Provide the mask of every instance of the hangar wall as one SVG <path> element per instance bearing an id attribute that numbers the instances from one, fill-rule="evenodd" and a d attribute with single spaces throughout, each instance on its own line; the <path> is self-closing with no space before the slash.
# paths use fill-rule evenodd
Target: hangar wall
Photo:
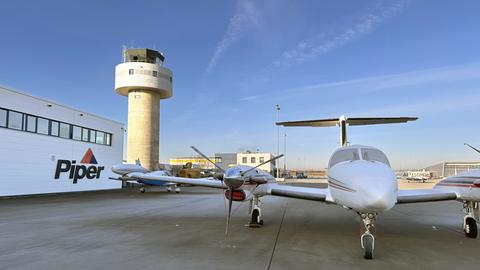
<path id="1" fill-rule="evenodd" d="M 114 176 L 110 169 L 112 165 L 122 163 L 124 124 L 117 122 L 9 89 L 0 86 L 0 196 L 7 196 L 65 192 L 110 189 L 121 188 L 121 182 L 107 179 Z"/>

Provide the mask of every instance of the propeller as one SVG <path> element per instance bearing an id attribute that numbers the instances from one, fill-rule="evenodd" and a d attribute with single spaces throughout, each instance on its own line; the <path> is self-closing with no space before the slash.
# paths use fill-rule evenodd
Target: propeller
<path id="1" fill-rule="evenodd" d="M 239 173 L 232 175 L 226 171 L 211 160 L 199 150 L 196 147 L 192 146 L 191 147 L 194 151 L 202 157 L 211 163 L 224 174 L 222 176 L 220 179 L 227 188 L 226 194 L 228 194 L 227 199 L 228 197 L 228 209 L 227 211 L 225 235 L 227 236 L 228 234 L 233 202 L 236 191 L 241 191 L 240 187 L 241 188 L 246 181 L 251 179 L 255 179 L 255 177 L 246 177 L 245 175 L 263 165 L 271 162 L 284 156 L 282 154 L 272 158 L 256 166 L 244 171 L 239 171 Z"/>
<path id="2" fill-rule="evenodd" d="M 467 143 L 465 143 L 463 144 L 469 147 L 475 151 L 480 154 L 480 150 L 479 150 L 476 148 Z"/>

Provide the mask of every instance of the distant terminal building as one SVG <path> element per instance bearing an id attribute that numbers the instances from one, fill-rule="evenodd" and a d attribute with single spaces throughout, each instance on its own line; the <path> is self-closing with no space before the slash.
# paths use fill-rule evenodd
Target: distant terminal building
<path id="1" fill-rule="evenodd" d="M 237 153 L 237 164 L 242 165 L 246 165 L 254 167 L 274 157 L 271 153 L 265 152 L 245 152 L 243 153 Z M 259 167 L 261 169 L 272 174 L 273 174 L 276 169 L 276 160 L 271 162 L 270 162 Z"/>
<path id="2" fill-rule="evenodd" d="M 214 157 L 209 157 L 209 159 L 216 163 L 220 167 L 225 170 L 231 167 L 238 165 L 246 165 L 254 167 L 274 157 L 271 153 L 263 152 L 245 152 L 243 153 L 216 153 Z M 209 162 L 205 159 L 200 157 L 180 157 L 176 158 L 172 158 L 169 160 L 169 164 L 174 166 L 179 165 L 184 165 L 189 162 L 192 163 L 194 168 L 209 169 L 215 169 L 214 165 Z M 259 167 L 261 169 L 269 173 L 273 173 L 275 169 L 275 160 Z"/>
<path id="3" fill-rule="evenodd" d="M 442 178 L 451 176 L 456 174 L 475 169 L 480 169 L 480 162 L 455 162 L 451 161 L 453 162 L 444 162 L 437 164 L 424 168 L 422 169 L 431 173 L 433 178 Z"/>
<path id="4" fill-rule="evenodd" d="M 226 170 L 230 167 L 238 165 L 237 164 L 237 153 L 216 153 L 215 155 L 216 163 L 218 166 L 224 170 Z"/>
<path id="5" fill-rule="evenodd" d="M 178 158 L 173 158 L 169 159 L 169 164 L 173 166 L 183 166 L 187 164 L 187 163 L 191 163 L 193 168 L 206 169 L 213 169 L 216 167 L 207 160 L 201 157 L 176 157 Z M 216 160 L 213 156 L 208 158 L 214 162 L 216 162 Z"/>
<path id="6" fill-rule="evenodd" d="M 9 196 L 109 189 L 121 188 L 121 182 L 107 179 L 114 176 L 111 171 L 111 166 L 122 162 L 123 148 L 124 124 L 66 106 L 9 89 L 0 86 L 0 196 Z"/>

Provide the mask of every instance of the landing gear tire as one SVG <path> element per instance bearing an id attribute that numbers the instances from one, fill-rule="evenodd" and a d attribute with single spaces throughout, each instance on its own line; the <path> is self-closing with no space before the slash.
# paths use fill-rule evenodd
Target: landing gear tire
<path id="1" fill-rule="evenodd" d="M 251 216 L 251 220 L 249 224 L 249 227 L 252 228 L 259 228 L 262 224 L 263 226 L 263 220 L 260 220 L 259 222 L 259 211 L 256 209 L 255 208 L 252 212 Z"/>
<path id="2" fill-rule="evenodd" d="M 145 187 L 142 187 L 138 190 L 142 193 L 145 193 L 146 189 L 145 191 Z"/>
<path id="3" fill-rule="evenodd" d="M 374 239 L 373 235 L 369 234 L 366 234 L 362 236 L 362 242 L 364 255 L 363 255 L 365 259 L 369 259 L 369 260 L 373 259 L 374 240 Z"/>
<path id="4" fill-rule="evenodd" d="M 178 193 L 176 194 L 180 193 L 180 188 L 176 187 L 178 188 L 175 188 L 175 193 Z"/>
<path id="5" fill-rule="evenodd" d="M 375 228 L 375 224 L 376 214 L 374 213 L 359 213 L 360 217 L 362 220 L 364 232 L 361 236 L 361 246 L 363 250 L 363 256 L 364 258 L 369 260 L 373 259 L 374 243 L 375 239 L 374 234 L 376 230 Z"/>
<path id="6" fill-rule="evenodd" d="M 172 187 L 167 187 L 167 192 L 169 192 L 170 193 L 172 189 L 170 188 Z"/>
<path id="7" fill-rule="evenodd" d="M 466 236 L 470 238 L 477 238 L 478 234 L 478 230 L 477 225 L 475 219 L 471 217 L 467 217 L 465 220 L 464 231 Z"/>

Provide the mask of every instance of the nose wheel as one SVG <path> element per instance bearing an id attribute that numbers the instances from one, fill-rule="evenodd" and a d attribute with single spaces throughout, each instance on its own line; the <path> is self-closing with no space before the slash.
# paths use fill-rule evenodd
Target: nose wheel
<path id="1" fill-rule="evenodd" d="M 375 226 L 375 214 L 371 213 L 360 213 L 360 216 L 362 220 L 364 227 L 364 232 L 361 236 L 361 246 L 363 250 L 363 257 L 366 259 L 373 259 L 374 245 L 375 236 L 374 238 Z"/>
<path id="2" fill-rule="evenodd" d="M 261 217 L 260 201 L 258 197 L 259 196 L 253 196 L 255 197 L 250 200 L 250 211 L 251 217 L 250 221 L 248 225 L 251 228 L 257 228 L 261 227 L 264 223 Z"/>

